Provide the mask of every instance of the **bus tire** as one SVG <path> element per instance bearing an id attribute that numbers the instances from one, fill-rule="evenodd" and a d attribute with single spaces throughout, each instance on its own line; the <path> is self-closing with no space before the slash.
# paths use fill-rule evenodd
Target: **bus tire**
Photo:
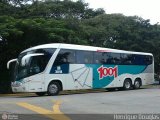
<path id="1" fill-rule="evenodd" d="M 36 92 L 36 95 L 41 96 L 43 96 L 47 93 L 45 92 Z"/>
<path id="2" fill-rule="evenodd" d="M 126 79 L 124 82 L 123 87 L 124 90 L 130 90 L 132 87 L 132 83 L 130 79 Z"/>
<path id="3" fill-rule="evenodd" d="M 134 89 L 139 89 L 141 86 L 141 81 L 139 80 L 135 80 L 134 84 L 133 88 L 134 86 Z"/>
<path id="4" fill-rule="evenodd" d="M 61 89 L 60 84 L 57 82 L 51 82 L 48 86 L 47 94 L 50 96 L 53 96 L 58 95 Z"/>

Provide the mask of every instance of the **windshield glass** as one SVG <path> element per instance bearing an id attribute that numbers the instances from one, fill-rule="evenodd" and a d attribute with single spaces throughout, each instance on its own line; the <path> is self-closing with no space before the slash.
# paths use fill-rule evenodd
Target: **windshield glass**
<path id="1" fill-rule="evenodd" d="M 33 75 L 43 72 L 45 70 L 46 66 L 48 63 L 51 57 L 55 51 L 55 49 L 51 48 L 47 48 L 43 49 L 39 49 L 26 52 L 20 54 L 18 58 L 18 61 L 15 67 L 15 71 L 14 71 L 15 73 L 14 75 L 15 79 L 13 80 L 19 80 L 23 78 L 28 77 L 32 75 Z M 24 65 L 22 64 L 22 60 L 24 56 L 31 54 L 35 54 L 36 53 L 43 53 L 40 55 L 34 56 L 30 56 L 27 60 L 26 64 Z"/>

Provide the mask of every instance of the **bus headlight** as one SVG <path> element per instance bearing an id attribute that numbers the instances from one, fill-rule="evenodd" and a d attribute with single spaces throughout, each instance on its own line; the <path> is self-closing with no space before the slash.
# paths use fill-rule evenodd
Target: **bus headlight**
<path id="1" fill-rule="evenodd" d="M 22 86 L 22 83 L 17 81 L 11 83 L 12 87 L 17 87 Z"/>

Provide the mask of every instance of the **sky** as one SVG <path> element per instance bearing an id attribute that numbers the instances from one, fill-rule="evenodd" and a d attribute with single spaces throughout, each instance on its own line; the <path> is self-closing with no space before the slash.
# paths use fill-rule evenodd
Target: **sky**
<path id="1" fill-rule="evenodd" d="M 136 15 L 143 18 L 144 19 L 150 19 L 150 23 L 153 24 L 160 23 L 160 0 L 84 0 L 84 2 L 89 3 L 89 7 L 92 8 L 96 9 L 97 8 L 103 8 L 106 12 L 107 14 L 116 13 L 121 13 L 127 16 L 132 16 Z"/>

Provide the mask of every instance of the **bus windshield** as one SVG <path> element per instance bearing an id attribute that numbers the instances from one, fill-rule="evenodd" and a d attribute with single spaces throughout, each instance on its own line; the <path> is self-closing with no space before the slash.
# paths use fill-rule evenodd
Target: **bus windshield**
<path id="1" fill-rule="evenodd" d="M 43 72 L 45 70 L 46 66 L 48 63 L 51 57 L 55 51 L 55 49 L 51 48 L 46 48 L 42 49 L 38 49 L 26 52 L 20 54 L 18 58 L 18 62 L 16 64 L 13 77 L 14 77 L 13 80 L 14 81 L 20 80 L 26 77 L 27 77 Z M 25 65 L 22 65 L 23 57 L 30 54 L 35 54 L 33 53 L 40 53 L 38 54 L 42 53 L 40 54 L 42 55 L 32 56 L 27 59 L 27 61 Z"/>

